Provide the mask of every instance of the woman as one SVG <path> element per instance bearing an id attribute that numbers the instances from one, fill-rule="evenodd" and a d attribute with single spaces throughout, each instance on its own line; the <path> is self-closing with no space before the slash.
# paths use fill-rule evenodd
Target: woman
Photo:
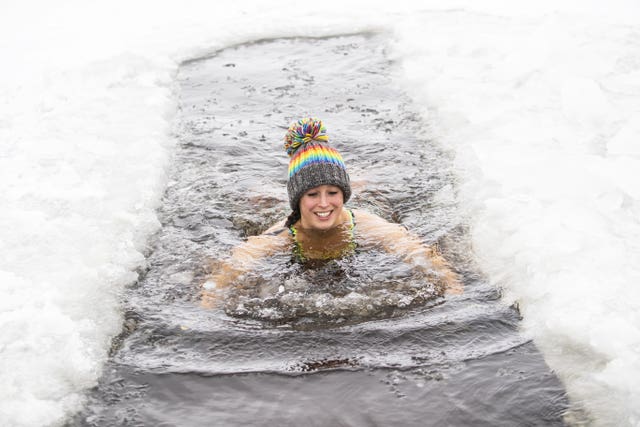
<path id="1" fill-rule="evenodd" d="M 251 270 L 265 257 L 278 253 L 292 253 L 297 262 L 310 263 L 347 256 L 355 251 L 356 247 L 379 247 L 400 257 L 415 268 L 427 273 L 429 278 L 433 280 L 440 292 L 461 293 L 462 286 L 456 274 L 450 269 L 445 261 L 433 248 L 426 246 L 403 227 L 361 210 L 351 210 L 344 207 L 351 195 L 351 185 L 342 156 L 335 148 L 329 146 L 326 130 L 321 121 L 311 118 L 304 118 L 292 124 L 285 135 L 285 149 L 290 157 L 287 189 L 292 213 L 288 218 L 275 225 L 261 235 L 249 237 L 247 241 L 234 249 L 230 258 L 219 266 L 211 277 L 204 285 L 203 299 L 205 303 L 211 303 L 216 299 L 217 291 L 233 283 L 244 273 Z"/>

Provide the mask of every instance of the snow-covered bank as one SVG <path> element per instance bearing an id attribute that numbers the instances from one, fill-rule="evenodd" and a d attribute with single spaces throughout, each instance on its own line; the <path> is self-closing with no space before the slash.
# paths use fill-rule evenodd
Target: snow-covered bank
<path id="1" fill-rule="evenodd" d="M 16 2 L 0 5 L 0 180 L 0 328 L 0 420 L 7 425 L 56 425 L 80 406 L 82 391 L 96 382 L 112 336 L 120 329 L 119 292 L 136 278 L 135 268 L 144 262 L 145 240 L 158 226 L 154 212 L 163 190 L 172 144 L 170 123 L 174 109 L 173 76 L 181 60 L 237 43 L 269 37 L 327 35 L 366 30 L 387 30 L 392 37 L 392 53 L 405 72 L 408 91 L 419 103 L 439 142 L 455 151 L 460 178 L 460 202 L 470 219 L 477 258 L 493 282 L 505 288 L 507 298 L 521 303 L 526 333 L 534 337 L 576 401 L 581 401 L 601 425 L 635 425 L 640 423 L 640 365 L 639 292 L 634 285 L 640 277 L 639 177 L 640 130 L 640 42 L 639 14 L 631 3 L 608 4 L 608 11 L 583 3 L 520 5 L 461 1 L 444 5 L 408 2 L 326 2 L 314 9 L 286 1 L 182 2 L 107 2 L 96 4 L 73 2 Z"/>
<path id="2" fill-rule="evenodd" d="M 400 29 L 398 48 L 411 85 L 441 143 L 454 149 L 461 178 L 460 201 L 469 214 L 476 255 L 493 282 L 504 288 L 507 299 L 518 301 L 524 316 L 524 329 L 541 347 L 550 365 L 559 372 L 575 402 L 581 402 L 600 423 L 608 425 L 637 425 L 640 421 L 640 352 L 640 222 L 640 27 L 607 22 L 606 17 L 581 16 L 564 11 L 517 20 L 503 16 L 470 14 L 461 11 L 423 15 Z"/>

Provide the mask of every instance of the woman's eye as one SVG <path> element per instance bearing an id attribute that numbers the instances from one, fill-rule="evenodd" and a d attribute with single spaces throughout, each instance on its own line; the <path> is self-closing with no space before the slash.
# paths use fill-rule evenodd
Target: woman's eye
<path id="1" fill-rule="evenodd" d="M 313 197 L 317 196 L 318 193 L 314 192 L 310 193 L 305 194 L 309 197 Z"/>
<path id="2" fill-rule="evenodd" d="M 329 194 L 333 196 L 334 195 L 338 194 L 338 191 L 330 191 Z"/>

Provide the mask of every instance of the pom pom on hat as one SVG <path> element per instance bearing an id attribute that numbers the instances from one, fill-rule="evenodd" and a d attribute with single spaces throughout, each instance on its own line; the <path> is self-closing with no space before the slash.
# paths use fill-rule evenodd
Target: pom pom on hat
<path id="1" fill-rule="evenodd" d="M 313 118 L 303 118 L 291 124 L 284 138 L 284 147 L 288 155 L 291 157 L 299 147 L 312 141 L 324 142 L 328 142 L 329 139 L 326 133 L 326 129 L 321 120 Z"/>

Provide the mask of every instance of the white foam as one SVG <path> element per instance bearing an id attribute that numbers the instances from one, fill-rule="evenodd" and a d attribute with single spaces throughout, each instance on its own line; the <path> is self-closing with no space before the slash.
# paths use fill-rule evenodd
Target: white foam
<path id="1" fill-rule="evenodd" d="M 154 211 L 163 190 L 171 151 L 170 126 L 174 109 L 173 76 L 181 59 L 236 43 L 275 36 L 322 35 L 382 28 L 394 34 L 393 55 L 400 61 L 409 91 L 433 128 L 435 138 L 454 151 L 460 180 L 460 204 L 470 219 L 476 254 L 489 278 L 523 309 L 525 332 L 534 337 L 576 401 L 581 401 L 601 425 L 636 425 L 640 422 L 639 305 L 640 254 L 638 144 L 640 104 L 640 37 L 635 29 L 640 14 L 634 1 L 592 2 L 437 2 L 408 3 L 375 1 L 324 2 L 320 8 L 306 8 L 279 0 L 238 2 L 149 2 L 4 2 L 0 8 L 0 182 L 0 330 L 0 418 L 5 425 L 57 425 L 81 405 L 83 390 L 96 383 L 112 336 L 120 329 L 119 297 L 124 285 L 136 279 L 135 268 L 144 262 L 145 240 L 158 226 Z"/>

